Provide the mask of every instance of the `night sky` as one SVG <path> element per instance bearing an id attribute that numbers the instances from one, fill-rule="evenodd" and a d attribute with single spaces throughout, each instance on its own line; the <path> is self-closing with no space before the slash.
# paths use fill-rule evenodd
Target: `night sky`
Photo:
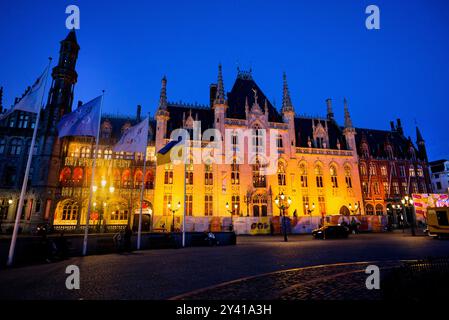
<path id="1" fill-rule="evenodd" d="M 343 98 L 347 97 L 355 126 L 384 129 L 389 129 L 389 121 L 401 117 L 406 132 L 414 141 L 416 120 L 426 141 L 430 160 L 449 157 L 448 121 L 449 47 L 449 1 L 402 0 L 266 1 L 103 1 L 21 0 L 11 1 L 1 0 L 0 5 L 0 86 L 4 86 L 4 105 L 8 107 L 35 79 L 44 68 L 50 55 L 57 61 L 60 40 L 67 35 L 65 7 L 70 4 L 79 5 L 81 13 L 81 29 L 76 32 L 81 49 L 77 67 L 79 76 L 75 99 L 86 101 L 106 90 L 105 107 L 107 113 L 135 114 L 136 104 L 142 104 L 144 112 L 154 113 L 158 103 L 161 76 L 168 75 L 168 100 L 207 104 L 209 100 L 209 84 L 216 81 L 218 63 L 222 62 L 226 90 L 230 90 L 235 79 L 238 65 L 242 70 L 252 67 L 253 76 L 266 95 L 280 107 L 282 98 L 282 72 L 286 71 L 292 98 L 297 114 L 318 115 L 324 116 L 326 112 L 325 99 L 331 97 L 334 101 L 334 111 L 339 122 L 343 124 Z M 365 25 L 365 7 L 370 4 L 379 5 L 381 12 L 381 30 L 366 30 Z"/>

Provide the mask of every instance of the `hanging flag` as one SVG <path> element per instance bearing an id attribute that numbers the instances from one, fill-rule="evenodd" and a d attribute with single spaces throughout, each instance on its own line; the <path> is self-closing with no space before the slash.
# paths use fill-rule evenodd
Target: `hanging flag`
<path id="1" fill-rule="evenodd" d="M 147 118 L 136 125 L 131 127 L 126 130 L 117 144 L 113 148 L 113 152 L 122 152 L 120 151 L 129 152 L 145 152 L 147 146 L 149 126 L 149 119 Z"/>
<path id="2" fill-rule="evenodd" d="M 13 112 L 17 110 L 35 113 L 39 112 L 45 88 L 45 82 L 49 68 L 48 66 L 39 78 L 35 82 L 28 91 L 9 111 L 2 115 L 1 114 L 0 120 L 5 118 Z"/>
<path id="3" fill-rule="evenodd" d="M 74 111 L 68 114 L 63 116 L 61 120 L 57 126 L 59 132 L 58 137 L 61 138 L 67 136 L 89 136 L 96 137 L 99 129 L 100 112 L 102 96 L 100 96 L 79 107 Z"/>
<path id="4" fill-rule="evenodd" d="M 174 157 L 181 160 L 182 156 L 182 152 L 184 145 L 182 138 L 180 136 L 178 140 L 173 140 L 169 142 L 162 148 L 158 151 L 157 156 L 157 165 L 161 165 L 166 164 L 172 162 L 171 156 L 172 152 L 178 153 Z"/>

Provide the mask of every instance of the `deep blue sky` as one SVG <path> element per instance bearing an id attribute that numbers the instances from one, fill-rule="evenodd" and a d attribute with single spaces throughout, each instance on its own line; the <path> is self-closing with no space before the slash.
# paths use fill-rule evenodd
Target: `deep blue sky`
<path id="1" fill-rule="evenodd" d="M 430 159 L 449 158 L 448 120 L 449 48 L 449 1 L 402 0 L 266 1 L 259 0 L 205 1 L 104 1 L 21 0 L 11 1 L 1 0 L 0 5 L 0 86 L 4 86 L 4 105 L 9 107 L 14 99 L 32 82 L 45 66 L 49 55 L 57 58 L 60 40 L 66 36 L 65 21 L 65 7 L 70 4 L 78 4 L 81 12 L 81 28 L 77 33 L 81 49 L 77 66 L 79 75 L 75 100 L 87 100 L 106 90 L 105 106 L 107 113 L 134 114 L 136 104 L 142 104 L 144 112 L 154 113 L 157 106 L 161 76 L 168 75 L 168 100 L 207 103 L 209 83 L 216 81 L 217 63 L 222 62 L 226 89 L 230 90 L 235 79 L 237 64 L 244 70 L 252 66 L 254 79 L 279 108 L 282 97 L 282 71 L 287 72 L 292 98 L 297 114 L 324 115 L 326 111 L 324 100 L 329 97 L 334 98 L 334 111 L 341 124 L 343 116 L 343 97 L 347 96 L 354 124 L 360 127 L 388 129 L 390 120 L 401 117 L 407 135 L 415 139 L 415 118 L 426 141 Z M 365 7 L 370 4 L 377 4 L 381 11 L 381 31 L 370 31 L 365 28 Z"/>

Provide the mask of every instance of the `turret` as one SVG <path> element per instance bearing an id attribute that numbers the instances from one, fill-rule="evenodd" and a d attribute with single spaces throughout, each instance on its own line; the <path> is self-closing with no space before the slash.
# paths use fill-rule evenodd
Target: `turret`
<path id="1" fill-rule="evenodd" d="M 155 143 L 156 151 L 159 151 L 165 144 L 165 140 L 167 132 L 167 123 L 169 119 L 167 96 L 166 88 L 167 86 L 167 80 L 165 76 L 161 79 L 161 87 L 159 103 L 158 108 L 156 114 L 157 129 L 156 130 L 156 141 Z"/>
<path id="2" fill-rule="evenodd" d="M 419 157 L 420 159 L 426 161 L 424 162 L 428 162 L 428 158 L 426 149 L 425 142 L 418 127 L 416 127 L 416 141 L 418 148 Z"/>
<path id="3" fill-rule="evenodd" d="M 225 98 L 223 79 L 222 72 L 222 66 L 223 65 L 219 64 L 218 69 L 217 83 L 216 94 L 212 109 L 214 110 L 214 127 L 220 131 L 223 138 L 225 134 L 225 118 L 227 106 L 227 102 Z"/>
<path id="4" fill-rule="evenodd" d="M 327 119 L 332 120 L 334 120 L 334 114 L 332 108 L 332 101 L 329 97 L 327 100 L 326 98 L 327 114 Z"/>
<path id="5" fill-rule="evenodd" d="M 294 119 L 295 117 L 295 113 L 293 105 L 291 99 L 288 87 L 287 78 L 284 71 L 283 78 L 283 90 L 282 111 L 283 121 L 288 124 L 288 128 L 290 144 L 291 153 L 294 154 L 296 150 L 295 149 L 296 144 L 295 123 Z"/>
<path id="6" fill-rule="evenodd" d="M 348 103 L 345 97 L 344 100 L 344 128 L 343 133 L 345 136 L 347 145 L 349 149 L 354 151 L 354 157 L 356 154 L 356 143 L 355 138 L 356 132 L 353 126 L 348 107 Z"/>

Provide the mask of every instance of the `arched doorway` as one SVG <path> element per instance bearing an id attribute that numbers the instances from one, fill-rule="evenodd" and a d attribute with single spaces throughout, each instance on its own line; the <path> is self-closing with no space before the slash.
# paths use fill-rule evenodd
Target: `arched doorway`
<path id="1" fill-rule="evenodd" d="M 146 200 L 143 200 L 142 207 L 142 229 L 141 227 L 142 232 L 147 232 L 151 231 L 153 212 L 153 207 L 152 203 Z M 133 218 L 133 222 L 132 227 L 133 231 L 138 231 L 139 222 L 140 214 L 140 202 L 139 202 L 134 212 Z"/>
<path id="2" fill-rule="evenodd" d="M 351 215 L 350 214 L 350 212 L 348 208 L 349 207 L 343 206 L 340 209 L 340 215 L 347 216 Z"/>
<path id="3" fill-rule="evenodd" d="M 253 198 L 253 216 L 255 217 L 264 216 L 262 217 L 267 216 L 267 196 L 264 194 L 256 194 Z"/>

